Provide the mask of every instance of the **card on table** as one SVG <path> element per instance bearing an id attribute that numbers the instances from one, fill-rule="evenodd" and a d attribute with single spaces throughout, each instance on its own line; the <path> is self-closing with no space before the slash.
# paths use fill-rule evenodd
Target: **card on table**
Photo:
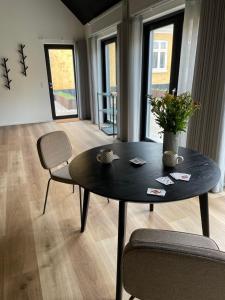
<path id="1" fill-rule="evenodd" d="M 175 183 L 167 176 L 163 177 L 160 177 L 155 180 L 165 185 L 170 185 Z"/>
<path id="2" fill-rule="evenodd" d="M 177 180 L 188 181 L 190 180 L 191 176 L 191 174 L 181 173 L 175 172 L 177 173 L 170 173 L 170 176 Z"/>
<path id="3" fill-rule="evenodd" d="M 143 165 L 147 162 L 142 159 L 137 157 L 136 157 L 132 159 L 131 158 L 130 162 L 135 165 Z"/>
<path id="4" fill-rule="evenodd" d="M 164 197 L 166 193 L 167 192 L 163 189 L 148 188 L 147 193 L 148 195 L 152 195 Z"/>

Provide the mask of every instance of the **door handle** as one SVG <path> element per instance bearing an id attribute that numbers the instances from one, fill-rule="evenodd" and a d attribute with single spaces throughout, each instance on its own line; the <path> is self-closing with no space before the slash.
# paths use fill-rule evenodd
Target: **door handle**
<path id="1" fill-rule="evenodd" d="M 52 89 L 53 89 L 53 86 L 51 82 L 49 82 L 49 88 Z"/>

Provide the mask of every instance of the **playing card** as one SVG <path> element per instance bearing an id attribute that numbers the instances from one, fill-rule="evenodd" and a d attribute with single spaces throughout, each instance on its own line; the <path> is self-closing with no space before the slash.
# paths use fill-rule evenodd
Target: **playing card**
<path id="1" fill-rule="evenodd" d="M 147 193 L 147 194 L 152 195 L 164 197 L 166 193 L 167 192 L 163 189 L 148 188 Z"/>
<path id="2" fill-rule="evenodd" d="M 188 181 L 190 180 L 191 176 L 191 174 L 182 173 L 178 173 L 179 172 L 175 173 L 170 173 L 170 176 L 177 180 Z"/>
<path id="3" fill-rule="evenodd" d="M 163 177 L 160 177 L 155 180 L 165 185 L 170 185 L 175 183 L 167 176 Z"/>
<path id="4" fill-rule="evenodd" d="M 136 165 L 142 165 L 146 163 L 147 162 L 142 159 L 137 157 L 136 157 L 132 159 L 131 158 L 130 162 Z"/>

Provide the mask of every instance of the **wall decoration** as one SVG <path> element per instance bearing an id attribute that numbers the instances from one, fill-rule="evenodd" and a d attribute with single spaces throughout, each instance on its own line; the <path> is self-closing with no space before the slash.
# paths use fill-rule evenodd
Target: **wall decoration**
<path id="1" fill-rule="evenodd" d="M 2 61 L 1 66 L 2 66 L 4 71 L 3 76 L 5 79 L 5 87 L 9 89 L 10 91 L 10 85 L 11 83 L 13 81 L 9 79 L 9 75 L 8 75 L 10 71 L 10 70 L 7 66 L 8 58 L 2 58 Z"/>
<path id="2" fill-rule="evenodd" d="M 21 62 L 22 68 L 22 74 L 24 74 L 24 76 L 27 76 L 27 72 L 28 66 L 26 66 L 26 62 L 25 61 L 27 57 L 24 53 L 25 44 L 24 46 L 24 44 L 20 44 L 19 47 L 18 53 L 19 52 L 21 56 L 20 64 Z"/>

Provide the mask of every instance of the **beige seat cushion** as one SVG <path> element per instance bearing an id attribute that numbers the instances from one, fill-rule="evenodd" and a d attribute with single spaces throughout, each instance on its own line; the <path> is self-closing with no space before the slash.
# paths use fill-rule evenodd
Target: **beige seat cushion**
<path id="1" fill-rule="evenodd" d="M 52 172 L 52 176 L 51 176 L 53 180 L 64 183 L 73 184 L 73 182 L 69 172 L 69 164 L 65 165 L 67 166 L 61 167 L 61 168 L 56 170 Z"/>

